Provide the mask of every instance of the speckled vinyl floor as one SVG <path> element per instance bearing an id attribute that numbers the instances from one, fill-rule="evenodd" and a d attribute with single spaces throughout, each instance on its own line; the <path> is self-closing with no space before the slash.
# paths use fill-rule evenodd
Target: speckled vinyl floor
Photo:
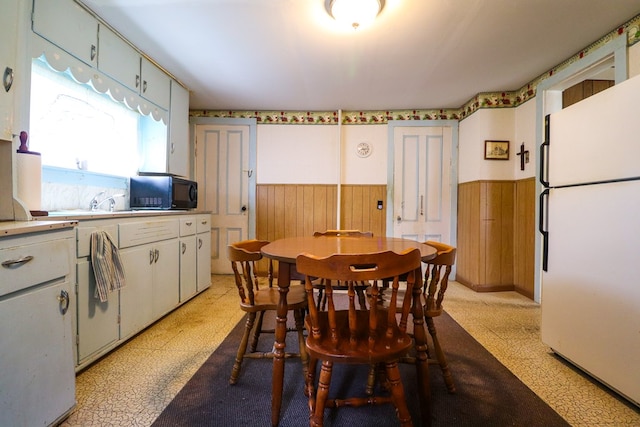
<path id="1" fill-rule="evenodd" d="M 189 302 L 82 372 L 77 375 L 77 408 L 61 425 L 65 426 L 149 426 L 243 316 L 238 307 L 237 293 L 231 276 L 213 276 L 210 288 Z M 539 339 L 540 309 L 534 302 L 514 292 L 476 293 L 453 281 L 447 292 L 445 308 L 451 316 L 517 376 L 573 426 L 640 426 L 640 410 L 626 402 L 557 357 Z"/>

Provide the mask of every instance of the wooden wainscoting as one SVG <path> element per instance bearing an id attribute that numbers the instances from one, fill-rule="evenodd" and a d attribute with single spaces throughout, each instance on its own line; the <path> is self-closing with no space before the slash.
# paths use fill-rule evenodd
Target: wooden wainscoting
<path id="1" fill-rule="evenodd" d="M 477 291 L 497 291 L 514 289 L 514 246 L 513 237 L 515 185 L 512 181 L 478 181 L 459 184 L 458 221 L 458 243 L 456 280 Z"/>
<path id="2" fill-rule="evenodd" d="M 510 290 L 515 290 L 531 298 L 533 297 L 534 265 L 535 201 L 535 180 L 532 178 L 520 181 L 479 181 L 460 184 L 458 190 L 458 224 L 457 271 L 456 280 L 479 292 Z"/>
<path id="3" fill-rule="evenodd" d="M 340 228 L 345 229 L 357 229 L 363 231 L 369 231 L 373 232 L 374 236 L 386 236 L 386 185 L 343 185 L 341 189 L 341 223 Z M 378 200 L 382 202 L 383 209 L 377 209 Z"/>
<path id="4" fill-rule="evenodd" d="M 256 211 L 256 238 L 272 241 L 280 238 L 307 235 L 311 235 L 317 230 L 332 229 L 336 228 L 337 196 L 337 189 L 335 185 L 302 185 L 266 184 L 257 186 L 256 195 L 257 202 Z"/>
<path id="5" fill-rule="evenodd" d="M 535 178 L 516 181 L 515 185 L 515 210 L 514 233 L 514 286 L 516 291 L 532 299 L 534 298 L 535 249 L 535 235 L 537 228 L 535 221 L 535 202 L 536 194 Z"/>
<path id="6" fill-rule="evenodd" d="M 272 241 L 280 238 L 310 235 L 317 231 L 337 228 L 337 185 L 295 184 L 259 184 L 256 191 L 257 204 L 256 209 L 256 238 Z M 343 185 L 341 189 L 342 197 L 340 208 L 341 216 L 340 229 L 359 229 L 365 231 L 371 231 L 376 235 L 386 235 L 386 185 Z M 266 262 L 260 262 L 258 267 L 260 274 L 266 271 Z M 377 200 L 383 201 L 383 210 L 377 210 Z"/>

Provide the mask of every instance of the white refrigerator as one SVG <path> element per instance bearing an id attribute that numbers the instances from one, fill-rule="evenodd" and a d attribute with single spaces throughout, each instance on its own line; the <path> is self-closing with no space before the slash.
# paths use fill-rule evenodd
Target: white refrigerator
<path id="1" fill-rule="evenodd" d="M 547 117 L 545 121 L 545 140 L 540 149 L 540 178 L 544 188 L 540 196 L 540 228 L 543 250 L 542 258 L 541 323 L 542 341 L 557 353 L 640 407 L 640 108 L 640 76 L 628 80 Z"/>

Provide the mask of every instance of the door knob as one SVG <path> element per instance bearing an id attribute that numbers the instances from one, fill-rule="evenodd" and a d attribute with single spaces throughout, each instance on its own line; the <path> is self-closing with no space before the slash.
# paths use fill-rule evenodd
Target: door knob
<path id="1" fill-rule="evenodd" d="M 243 205 L 241 209 L 242 212 L 246 212 L 247 210 L 247 206 L 245 205 Z"/>
<path id="2" fill-rule="evenodd" d="M 396 220 L 397 218 L 397 222 L 401 222 L 401 217 L 399 216 L 397 216 Z"/>

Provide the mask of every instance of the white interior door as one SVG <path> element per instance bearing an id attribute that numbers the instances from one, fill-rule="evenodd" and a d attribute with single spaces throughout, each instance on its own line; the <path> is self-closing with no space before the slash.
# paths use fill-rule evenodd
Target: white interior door
<path id="1" fill-rule="evenodd" d="M 211 269 L 213 274 L 231 274 L 232 270 L 226 254 L 227 244 L 248 238 L 249 222 L 249 179 L 251 173 L 249 163 L 249 126 L 241 125 L 196 125 L 196 175 L 199 187 L 198 196 L 198 209 L 211 212 Z"/>
<path id="2" fill-rule="evenodd" d="M 394 152 L 393 209 L 393 236 L 414 239 L 420 241 L 432 240 L 452 244 L 451 228 L 452 218 L 451 205 L 452 190 L 451 185 L 452 127 L 395 127 L 393 136 Z"/>

